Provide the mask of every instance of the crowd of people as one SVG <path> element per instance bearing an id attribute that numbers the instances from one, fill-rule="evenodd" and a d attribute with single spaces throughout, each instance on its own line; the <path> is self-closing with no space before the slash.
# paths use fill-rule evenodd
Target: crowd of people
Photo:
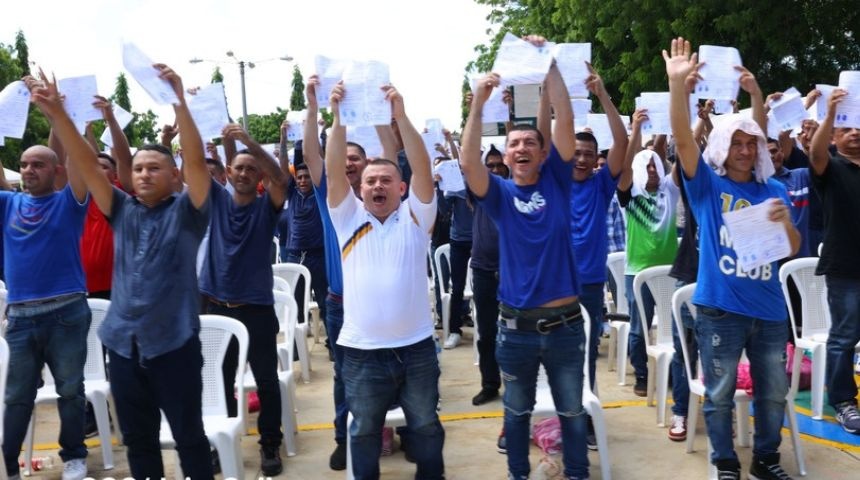
<path id="1" fill-rule="evenodd" d="M 440 369 L 434 337 L 434 312 L 427 292 L 428 250 L 449 243 L 450 266 L 451 294 L 446 313 L 449 333 L 441 342 L 446 350 L 459 346 L 464 324 L 473 321 L 478 334 L 480 389 L 471 402 L 481 406 L 502 396 L 504 419 L 499 445 L 507 454 L 508 479 L 528 479 L 531 417 L 540 367 L 544 367 L 560 424 L 565 479 L 589 478 L 588 448 L 595 449 L 594 429 L 581 401 L 586 376 L 595 388 L 598 341 L 604 330 L 608 253 L 625 250 L 627 299 L 630 315 L 629 357 L 635 373 L 634 395 L 645 396 L 649 387 L 646 341 L 656 302 L 646 286 L 639 306 L 633 291 L 635 275 L 652 266 L 669 265 L 678 286 L 695 283 L 695 318 L 685 308 L 672 365 L 673 416 L 667 434 L 674 442 L 686 439 L 688 388 L 681 343 L 701 359 L 706 391 L 703 411 L 719 479 L 740 479 L 741 467 L 733 445 L 732 413 L 738 363 L 746 350 L 755 387 L 755 434 L 750 479 L 788 479 L 779 455 L 787 387 L 785 350 L 792 336 L 777 270 L 781 261 L 815 254 L 824 242 L 816 274 L 825 275 L 832 323 L 827 343 L 827 388 L 838 421 L 849 433 L 860 433 L 853 355 L 860 338 L 860 261 L 854 241 L 860 237 L 860 128 L 834 128 L 835 111 L 848 92 L 835 89 L 821 124 L 808 119 L 795 139 L 788 130 L 768 139 L 767 107 L 780 93 L 765 97 L 752 72 L 738 66 L 740 88 L 749 95 L 751 111 L 711 123 L 713 101 L 698 102 L 698 121 L 691 127 L 689 97 L 701 67 L 688 41 L 678 37 L 663 54 L 668 78 L 671 135 L 657 135 L 643 145 L 642 130 L 648 110 L 635 111 L 628 131 L 598 72 L 591 67 L 585 83 L 607 117 L 613 145 L 604 149 L 589 130 L 577 132 L 567 86 L 554 61 L 541 85 L 535 124 L 508 124 L 504 144 L 482 146 L 482 112 L 491 94 L 504 83 L 496 72 L 480 78 L 467 99 L 468 117 L 458 145 L 449 131 L 433 159 L 407 113 L 403 96 L 393 85 L 382 87 L 393 121 L 376 127 L 383 154 L 370 159 L 362 145 L 349 141 L 339 107 L 350 94 L 341 81 L 329 93 L 333 124 L 322 132 L 317 122 L 319 78 L 313 74 L 306 83 L 307 117 L 291 163 L 286 150 L 286 129 L 276 160 L 239 125 L 226 125 L 222 133 L 225 161 L 203 143 L 187 105 L 181 78 L 165 64 L 153 65 L 177 95 L 176 123 L 163 129 L 161 142 L 131 150 L 107 99 L 95 99 L 112 137 L 111 154 L 101 153 L 93 135 L 82 136 L 64 109 L 57 83 L 43 74 L 25 79 L 33 101 L 52 124 L 51 145 L 29 147 L 20 158 L 23 192 L 0 192 L 10 360 L 2 448 L 9 478 L 19 478 L 18 458 L 45 364 L 57 383 L 63 480 L 87 477 L 85 433 L 88 428 L 83 372 L 91 316 L 86 296 L 111 299 L 99 334 L 109 360 L 109 378 L 132 477 L 164 477 L 159 438 L 161 411 L 170 425 L 184 474 L 193 479 L 213 478 L 212 454 L 202 423 L 200 313 L 220 314 L 240 321 L 250 334 L 248 359 L 260 401 L 258 421 L 261 472 L 268 477 L 281 474 L 281 406 L 276 345 L 279 328 L 272 290 L 273 235 L 279 237 L 281 261 L 305 264 L 326 330 L 329 354 L 334 366 L 334 449 L 328 463 L 333 471 L 347 468 L 346 442 L 349 437 L 354 478 L 379 478 L 379 459 L 394 432 L 383 428 L 387 411 L 398 405 L 408 425 L 398 429 L 401 445 L 420 479 L 444 479 L 444 430 L 438 415 Z M 722 214 L 759 204 L 786 235 L 791 256 L 747 271 L 741 268 Z M 443 192 L 432 164 L 452 158 L 459 162 L 466 189 Z M 223 367 L 228 411 L 237 415 L 233 390 L 238 344 L 231 342 Z M 470 268 L 476 316 L 472 320 L 462 298 Z M 178 169 L 170 142 L 178 133 L 182 167 Z M 532 35 L 524 39 L 540 48 L 546 39 Z M 588 351 L 583 310 L 590 320 Z M 808 104 L 822 93 L 812 90 Z"/>

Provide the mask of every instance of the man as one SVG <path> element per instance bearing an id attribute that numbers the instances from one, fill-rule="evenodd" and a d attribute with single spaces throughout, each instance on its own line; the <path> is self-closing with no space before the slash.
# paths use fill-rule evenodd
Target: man
<path id="1" fill-rule="evenodd" d="M 582 400 L 585 355 L 584 348 L 585 337 L 578 299 L 578 283 L 570 230 L 570 206 L 572 163 L 576 146 L 573 131 L 573 114 L 565 85 L 555 64 L 545 78 L 540 109 L 554 108 L 556 116 L 552 145 L 546 145 L 539 129 L 526 125 L 515 126 L 506 135 L 505 161 L 512 173 L 511 181 L 489 174 L 480 157 L 482 108 L 501 78 L 493 73 L 479 79 L 462 140 L 461 165 L 468 186 L 498 226 L 500 258 L 500 315 L 496 354 L 504 382 L 504 422 L 509 478 L 527 479 L 531 468 L 528 459 L 530 420 L 535 400 L 535 384 L 541 362 L 545 365 L 561 426 L 565 475 L 569 478 L 588 478 L 588 462 L 585 443 L 586 423 Z M 541 46 L 545 39 L 530 35 L 526 40 Z"/>
<path id="2" fill-rule="evenodd" d="M 671 56 L 664 50 L 670 93 L 670 120 L 690 205 L 699 226 L 700 255 L 696 291 L 692 302 L 697 305 L 696 332 L 705 379 L 706 397 L 703 409 L 709 438 L 713 447 L 711 462 L 717 467 L 719 479 L 740 479 L 740 465 L 733 447 L 732 413 L 738 363 L 744 348 L 749 358 L 755 390 L 755 437 L 749 477 L 758 480 L 791 479 L 779 464 L 779 449 L 788 385 L 785 370 L 786 310 L 778 278 L 776 261 L 749 270 L 741 270 L 721 213 L 766 203 L 768 218 L 785 230 L 793 254 L 800 246 L 800 236 L 791 221 L 785 187 L 769 177 L 773 170 L 766 147 L 762 126 L 766 124 L 761 90 L 750 72 L 738 65 L 740 87 L 750 93 L 754 120 L 736 117 L 720 123 L 710 135 L 706 151 L 701 155 L 690 128 L 687 77 L 695 78 L 696 54 L 691 55 L 690 42 L 678 37 L 672 41 Z"/>
<path id="3" fill-rule="evenodd" d="M 832 323 L 827 340 L 827 353 L 826 378 L 829 402 L 836 411 L 837 420 L 847 432 L 860 435 L 860 415 L 857 411 L 857 387 L 854 377 L 853 361 L 855 345 L 860 341 L 860 258 L 857 254 L 857 240 L 860 236 L 860 197 L 860 128 L 833 128 L 837 108 L 849 93 L 842 89 L 835 89 L 828 101 L 828 110 L 825 118 L 813 137 L 810 157 L 813 185 L 826 212 L 823 251 L 816 270 L 816 275 L 825 275 Z M 828 149 L 831 138 L 836 147 L 836 154 L 831 155 Z"/>
<path id="4" fill-rule="evenodd" d="M 325 298 L 326 312 L 325 318 L 327 338 L 334 362 L 333 395 L 335 407 L 335 417 L 334 422 L 336 447 L 329 459 L 330 468 L 337 471 L 346 469 L 346 421 L 348 410 L 345 395 L 342 371 L 344 354 L 343 347 L 337 343 L 344 322 L 343 286 L 340 247 L 326 201 L 328 187 L 321 151 L 321 138 L 317 122 L 305 122 L 302 144 L 303 156 L 310 175 L 314 191 L 314 197 L 323 222 L 323 235 L 325 243 L 325 255 L 326 277 L 328 281 L 328 294 Z M 366 153 L 359 144 L 347 142 L 345 154 L 347 182 L 356 196 L 360 195 L 361 175 L 367 163 Z M 318 110 L 316 91 L 320 84 L 318 76 L 313 74 L 306 83 L 307 118 L 316 118 Z M 382 144 L 384 158 L 393 158 L 397 151 L 390 127 L 377 126 L 376 130 Z"/>
<path id="5" fill-rule="evenodd" d="M 274 476 L 283 472 L 279 449 L 282 439 L 281 426 L 281 402 L 278 376 L 277 339 L 279 324 L 274 308 L 272 268 L 269 255 L 273 234 L 285 200 L 285 177 L 277 164 L 239 125 L 231 124 L 224 128 L 222 135 L 225 142 L 241 141 L 248 148 L 237 153 L 226 169 L 234 189 L 232 196 L 215 178 L 211 182 L 211 216 L 209 242 L 199 281 L 200 291 L 206 299 L 202 312 L 223 315 L 244 323 L 249 335 L 248 359 L 256 384 L 261 407 L 257 422 L 260 438 L 261 472 L 266 476 Z M 238 343 L 233 341 L 228 349 L 223 368 L 229 416 L 237 416 L 233 381 L 237 368 L 245 367 L 237 365 Z M 268 180 L 268 189 L 262 197 L 257 195 L 256 187 L 264 177 Z"/>
<path id="6" fill-rule="evenodd" d="M 792 221 L 801 235 L 801 244 L 797 257 L 811 256 L 808 231 L 810 195 L 810 178 L 809 169 L 805 167 L 790 169 L 785 167 L 785 156 L 779 140 L 767 138 L 767 147 L 775 171 L 773 178 L 785 186 L 790 200 Z M 787 136 L 788 132 L 782 132 L 781 136 Z"/>
<path id="7" fill-rule="evenodd" d="M 331 102 L 334 121 L 326 150 L 327 203 L 340 246 L 344 281 L 344 323 L 337 342 L 343 347 L 343 376 L 347 402 L 354 419 L 350 429 L 353 473 L 357 479 L 378 478 L 383 425 L 387 410 L 395 402 L 404 409 L 409 429 L 409 453 L 417 463 L 416 479 L 440 479 L 445 476 L 442 455 L 444 431 L 437 415 L 439 367 L 436 355 L 429 301 L 427 296 L 426 257 L 436 206 L 429 158 L 420 135 L 406 115 L 402 95 L 391 85 L 382 86 L 402 135 L 405 152 L 412 169 L 411 192 L 407 200 L 401 201 L 407 187 L 396 164 L 386 159 L 371 160 L 361 175 L 361 199 L 355 198 L 348 180 L 346 130 L 341 123 L 339 105 L 347 93 L 339 83 L 331 93 Z"/>
<path id="8" fill-rule="evenodd" d="M 83 373 L 87 352 L 86 340 L 92 315 L 86 300 L 86 285 L 80 257 L 80 239 L 87 210 L 88 198 L 84 182 L 73 170 L 69 172 L 67 185 L 60 191 L 54 191 L 54 183 L 61 163 L 54 151 L 44 146 L 33 146 L 23 152 L 19 161 L 23 187 L 27 193 L 0 192 L 0 214 L 3 222 L 4 264 L 8 295 L 8 325 L 5 336 L 10 352 L 3 427 L 3 453 L 9 478 L 19 476 L 18 456 L 27 430 L 43 368 L 47 364 L 54 378 L 61 424 L 59 433 L 60 455 L 64 463 L 63 480 L 81 480 L 87 476 L 85 436 L 85 403 Z M 95 157 L 84 140 L 72 126 L 75 138 Z M 36 87 L 36 80 L 28 77 L 26 81 L 31 90 Z M 67 149 L 70 142 L 62 139 Z"/>
<path id="9" fill-rule="evenodd" d="M 198 336 L 200 307 L 195 266 L 195 255 L 209 220 L 209 193 L 211 181 L 203 159 L 203 143 L 186 104 L 181 79 L 167 65 L 155 64 L 160 77 L 170 83 L 179 101 L 174 107 L 180 135 L 187 191 L 179 195 L 172 190 L 180 175 L 170 151 L 161 145 L 142 146 L 133 158 L 132 180 L 137 197 L 133 197 L 113 187 L 100 172 L 96 156 L 79 135 L 65 111 L 55 84 L 42 76 L 42 84 L 31 87 L 33 100 L 51 121 L 69 153 L 71 169 L 81 176 L 102 213 L 108 218 L 115 233 L 115 260 L 110 310 L 98 334 L 108 350 L 111 385 L 132 476 L 136 478 L 159 478 L 164 476 L 159 439 L 161 411 L 165 414 L 175 440 L 184 475 L 196 479 L 213 479 L 210 449 L 203 427 L 201 405 L 202 383 L 202 354 Z"/>

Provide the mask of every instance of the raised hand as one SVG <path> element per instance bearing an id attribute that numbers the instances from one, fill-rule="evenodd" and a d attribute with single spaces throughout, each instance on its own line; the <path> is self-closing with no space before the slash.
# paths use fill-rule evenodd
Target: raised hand
<path id="1" fill-rule="evenodd" d="M 330 106 L 333 114 L 336 118 L 339 117 L 339 104 L 346 94 L 343 81 L 341 80 L 334 86 L 330 95 Z"/>
<path id="2" fill-rule="evenodd" d="M 92 103 L 93 107 L 101 111 L 103 119 L 107 120 L 114 116 L 111 102 L 106 98 L 102 96 L 96 96 L 93 98 L 97 99 Z"/>
<path id="3" fill-rule="evenodd" d="M 600 97 L 608 92 L 606 90 L 601 76 L 600 76 L 589 62 L 585 62 L 589 72 L 589 76 L 585 79 L 585 84 L 588 90 L 596 96 Z"/>
<path id="4" fill-rule="evenodd" d="M 180 101 L 184 102 L 184 90 L 181 78 L 178 74 L 165 64 L 158 63 L 152 66 L 158 70 L 159 70 L 159 77 L 169 82 Z"/>
<path id="5" fill-rule="evenodd" d="M 63 98 L 58 89 L 56 80 L 53 74 L 49 80 L 46 75 L 40 67 L 38 78 L 32 76 L 28 76 L 23 79 L 31 94 L 31 102 L 35 104 L 39 109 L 44 114 L 51 120 L 64 113 Z"/>
<path id="6" fill-rule="evenodd" d="M 240 140 L 245 146 L 250 145 L 252 141 L 249 135 L 241 125 L 235 123 L 226 125 L 222 130 L 222 135 L 225 139 Z"/>
<path id="7" fill-rule="evenodd" d="M 473 93 L 473 104 L 483 105 L 489 98 L 494 88 L 498 87 L 500 83 L 500 78 L 498 74 L 494 73 L 489 73 L 478 80 L 475 90 Z"/>
<path id="8" fill-rule="evenodd" d="M 633 131 L 639 128 L 644 121 L 648 120 L 647 109 L 636 109 L 632 116 L 631 123 Z"/>
<path id="9" fill-rule="evenodd" d="M 318 74 L 314 74 L 309 77 L 306 84 L 305 89 L 305 94 L 308 107 L 312 108 L 316 108 L 318 105 L 316 91 L 320 83 Z"/>
<path id="10" fill-rule="evenodd" d="M 679 37 L 671 41 L 670 53 L 665 50 L 661 51 L 666 64 L 666 70 L 670 82 L 676 81 L 685 82 L 688 76 L 702 65 L 702 63 L 697 62 L 697 53 L 692 53 L 691 45 L 689 41 L 683 39 L 683 37 Z"/>
<path id="11" fill-rule="evenodd" d="M 405 117 L 405 108 L 403 98 L 399 91 L 395 87 L 390 84 L 386 85 L 381 87 L 381 88 L 385 94 L 385 99 L 391 103 L 393 118 L 397 119 Z"/>
<path id="12" fill-rule="evenodd" d="M 734 66 L 735 70 L 739 71 L 741 74 L 739 81 L 742 89 L 752 95 L 752 94 L 761 93 L 760 88 L 755 77 L 749 70 L 742 66 Z"/>

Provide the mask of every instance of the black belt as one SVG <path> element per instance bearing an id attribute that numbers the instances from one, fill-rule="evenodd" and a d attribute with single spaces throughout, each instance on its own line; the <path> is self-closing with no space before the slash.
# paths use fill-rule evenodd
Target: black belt
<path id="1" fill-rule="evenodd" d="M 220 306 L 232 309 L 242 307 L 246 305 L 245 303 L 238 303 L 224 302 L 208 295 L 207 300 L 211 303 Z"/>
<path id="2" fill-rule="evenodd" d="M 515 315 L 504 311 L 500 311 L 499 324 L 509 329 L 513 329 L 523 331 L 534 331 L 545 335 L 562 326 L 574 323 L 582 320 L 581 307 L 576 303 L 576 308 L 564 313 L 538 318 L 531 318 L 520 315 Z"/>

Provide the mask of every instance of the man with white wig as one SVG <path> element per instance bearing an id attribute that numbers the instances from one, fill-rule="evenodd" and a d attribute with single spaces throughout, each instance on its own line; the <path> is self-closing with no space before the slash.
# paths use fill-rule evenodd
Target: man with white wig
<path id="1" fill-rule="evenodd" d="M 670 119 L 690 205 L 699 224 L 699 269 L 693 302 L 697 307 L 696 330 L 704 372 L 706 392 L 704 410 L 708 435 L 713 447 L 711 462 L 717 467 L 719 480 L 740 479 L 740 464 L 733 447 L 732 412 L 738 362 L 745 348 L 750 361 L 750 369 L 755 389 L 755 431 L 752 464 L 749 471 L 749 479 L 791 479 L 781 466 L 779 450 L 788 383 L 785 373 L 785 349 L 788 333 L 785 325 L 787 314 L 777 274 L 778 266 L 775 261 L 746 271 L 738 266 L 736 254 L 721 213 L 768 202 L 768 220 L 782 225 L 790 241 L 791 255 L 798 251 L 801 237 L 791 221 L 788 196 L 784 186 L 770 177 L 773 171 L 762 128 L 765 124 L 762 93 L 753 75 L 742 67 L 735 67 L 740 73 L 740 86 L 751 95 L 754 120 L 740 117 L 730 119 L 717 126 L 711 134 L 706 151 L 700 155 L 689 124 L 687 80 L 697 78 L 697 59 L 688 41 L 679 38 L 672 41 L 670 54 L 663 50 L 670 87 Z"/>

